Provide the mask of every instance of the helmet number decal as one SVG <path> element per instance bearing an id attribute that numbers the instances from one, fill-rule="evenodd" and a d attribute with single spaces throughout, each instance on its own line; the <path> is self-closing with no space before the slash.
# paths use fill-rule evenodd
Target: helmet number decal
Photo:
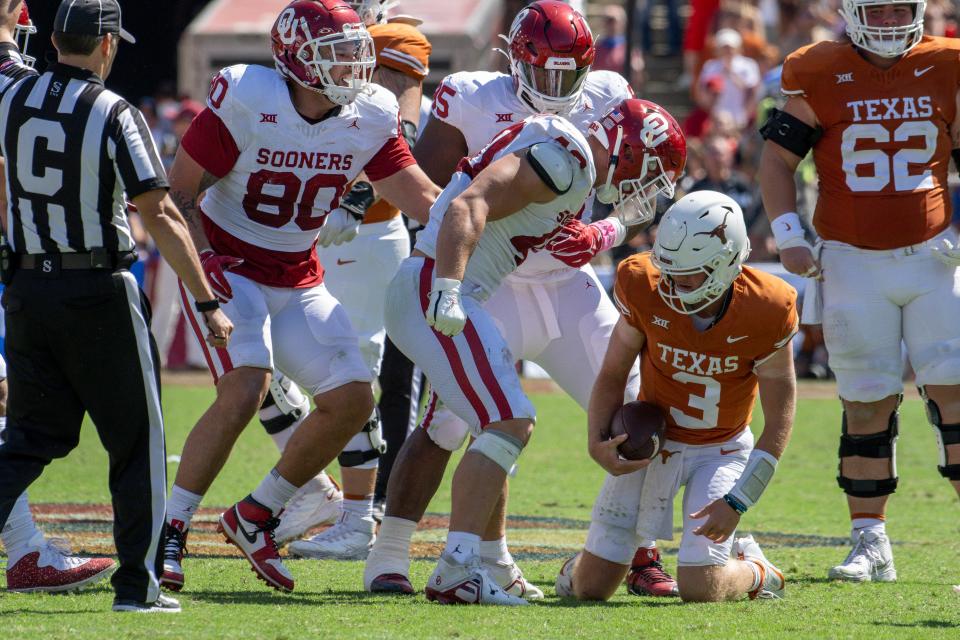
<path id="1" fill-rule="evenodd" d="M 665 118 L 660 113 L 654 112 L 650 112 L 643 118 L 643 127 L 640 134 L 647 147 L 656 147 L 668 138 L 669 124 Z"/>

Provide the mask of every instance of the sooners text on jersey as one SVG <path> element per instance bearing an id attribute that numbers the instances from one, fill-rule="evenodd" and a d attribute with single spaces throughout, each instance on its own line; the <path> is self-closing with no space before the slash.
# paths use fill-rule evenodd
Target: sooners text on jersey
<path id="1" fill-rule="evenodd" d="M 216 252 L 245 259 L 233 272 L 270 286 L 303 287 L 319 284 L 323 275 L 313 246 L 327 212 L 336 207 L 347 186 L 363 170 L 374 181 L 385 178 L 415 161 L 399 133 L 398 105 L 393 94 L 374 84 L 370 94 L 361 94 L 354 103 L 338 108 L 319 122 L 306 121 L 294 108 L 284 80 L 272 69 L 251 65 L 237 65 L 223 69 L 213 80 L 206 109 L 194 120 L 182 143 L 188 154 L 219 180 L 206 191 L 201 204 L 208 239 Z"/>

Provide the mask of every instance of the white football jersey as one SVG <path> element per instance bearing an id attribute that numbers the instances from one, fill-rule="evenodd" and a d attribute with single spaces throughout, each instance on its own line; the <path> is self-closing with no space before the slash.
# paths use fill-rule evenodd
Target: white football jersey
<path id="1" fill-rule="evenodd" d="M 569 189 L 548 203 L 532 203 L 515 213 L 497 220 L 487 221 L 476 247 L 467 264 L 464 278 L 467 292 L 479 288 L 479 297 L 486 298 L 496 290 L 505 276 L 516 270 L 531 252 L 543 247 L 564 222 L 579 215 L 595 181 L 596 174 L 590 147 L 584 135 L 568 121 L 558 116 L 540 115 L 530 117 L 497 134 L 479 153 L 462 162 L 446 187 L 431 208 L 429 221 L 417 238 L 416 249 L 431 257 L 435 257 L 438 234 L 449 203 L 469 186 L 473 176 L 497 159 L 540 143 L 553 144 L 565 154 L 573 171 L 573 179 Z"/>
<path id="2" fill-rule="evenodd" d="M 529 116 L 531 111 L 516 94 L 512 76 L 497 72 L 471 71 L 454 73 L 446 77 L 435 93 L 431 112 L 434 117 L 460 130 L 466 141 L 469 156 L 475 154 L 499 132 Z M 610 71 L 590 71 L 580 98 L 570 113 L 564 117 L 571 122 L 586 136 L 590 122 L 598 120 L 624 100 L 633 97 L 633 92 L 626 80 L 618 74 Z M 569 272 L 572 268 L 557 260 L 546 251 L 537 251 L 524 262 L 515 275 L 530 277 L 561 270 Z M 589 212 L 592 207 L 592 198 L 585 209 Z"/>
<path id="3" fill-rule="evenodd" d="M 229 130 L 239 151 L 239 156 L 231 171 L 207 190 L 202 202 L 203 212 L 224 231 L 252 245 L 279 252 L 305 251 L 313 246 L 326 214 L 336 206 L 347 187 L 389 139 L 399 137 L 399 109 L 395 96 L 379 85 L 371 84 L 372 92 L 360 94 L 355 101 L 317 123 L 308 122 L 296 111 L 283 78 L 274 69 L 253 65 L 235 65 L 222 70 L 213 82 L 207 104 Z"/>

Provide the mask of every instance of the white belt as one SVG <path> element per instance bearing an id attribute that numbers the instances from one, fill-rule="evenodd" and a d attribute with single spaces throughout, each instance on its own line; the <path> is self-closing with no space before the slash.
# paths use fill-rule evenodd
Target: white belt
<path id="1" fill-rule="evenodd" d="M 823 241 L 823 246 L 827 249 L 881 257 L 884 256 L 893 256 L 897 257 L 906 256 L 912 256 L 921 253 L 927 253 L 931 247 L 938 244 L 942 238 L 946 238 L 956 241 L 956 233 L 949 227 L 938 235 L 920 243 L 910 245 L 893 249 L 874 250 L 857 247 L 843 242 L 827 240 Z"/>

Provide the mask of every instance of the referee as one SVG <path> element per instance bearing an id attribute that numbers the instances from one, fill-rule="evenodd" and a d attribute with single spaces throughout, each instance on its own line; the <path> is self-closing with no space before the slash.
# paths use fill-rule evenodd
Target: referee
<path id="1" fill-rule="evenodd" d="M 112 577 L 115 611 L 179 611 L 178 601 L 160 594 L 157 577 L 159 538 L 164 521 L 166 485 L 164 441 L 157 350 L 149 331 L 150 309 L 129 268 L 135 259 L 125 200 L 133 201 L 160 250 L 195 298 L 205 317 L 211 346 L 224 347 L 232 328 L 207 286 L 184 220 L 167 195 L 168 182 L 147 126 L 139 111 L 104 86 L 121 40 L 135 41 L 121 26 L 121 12 L 116 0 L 63 0 L 55 18 L 53 40 L 59 59 L 42 76 L 21 65 L 19 56 L 9 44 L 0 45 L 0 146 L 5 163 L 7 198 L 5 229 L 9 243 L 0 254 L 6 315 L 9 396 L 6 440 L 0 447 L 0 528 L 6 520 L 15 501 L 52 459 L 66 456 L 77 444 L 84 413 L 89 413 L 110 459 L 109 481 L 114 511 L 114 534 L 120 567 Z M 1 33 L 11 32 L 22 4 L 15 0 L 0 0 Z"/>

